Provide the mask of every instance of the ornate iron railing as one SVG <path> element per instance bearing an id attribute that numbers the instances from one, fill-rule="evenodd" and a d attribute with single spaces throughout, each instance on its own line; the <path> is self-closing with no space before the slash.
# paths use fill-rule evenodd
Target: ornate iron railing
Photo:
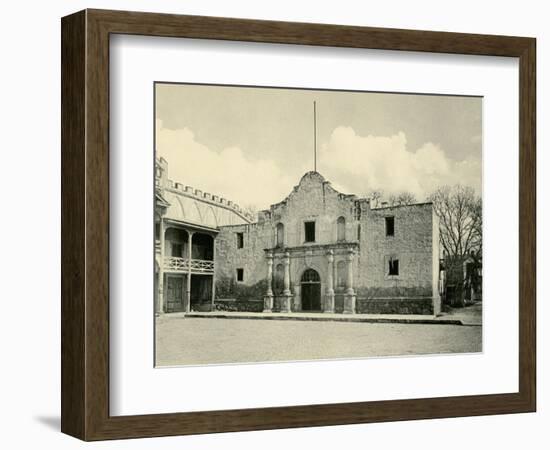
<path id="1" fill-rule="evenodd" d="M 164 257 L 164 270 L 171 271 L 184 272 L 188 272 L 190 267 L 192 273 L 214 273 L 214 261 L 194 259 L 190 260 L 180 257 Z"/>

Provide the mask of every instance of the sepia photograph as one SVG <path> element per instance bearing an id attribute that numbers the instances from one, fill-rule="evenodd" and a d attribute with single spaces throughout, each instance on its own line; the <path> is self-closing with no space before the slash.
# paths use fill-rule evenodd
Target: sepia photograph
<path id="1" fill-rule="evenodd" d="M 482 96 L 446 95 L 158 82 L 154 84 L 155 177 L 154 196 L 154 279 L 155 367 L 303 361 L 482 352 L 483 247 L 482 242 Z"/>

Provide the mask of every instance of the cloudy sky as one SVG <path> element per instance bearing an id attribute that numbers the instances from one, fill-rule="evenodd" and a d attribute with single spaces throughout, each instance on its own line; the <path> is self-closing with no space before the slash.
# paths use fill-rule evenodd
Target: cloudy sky
<path id="1" fill-rule="evenodd" d="M 460 183 L 473 187 L 479 194 L 481 190 L 482 130 L 482 98 L 469 97 L 238 87 L 156 83 L 156 152 L 168 161 L 170 179 L 225 197 L 242 205 L 262 209 L 285 198 L 304 173 L 313 169 L 313 100 L 317 105 L 317 170 L 340 191 L 363 196 L 373 189 L 384 191 L 387 195 L 404 191 L 413 192 L 420 202 L 439 185 Z"/>

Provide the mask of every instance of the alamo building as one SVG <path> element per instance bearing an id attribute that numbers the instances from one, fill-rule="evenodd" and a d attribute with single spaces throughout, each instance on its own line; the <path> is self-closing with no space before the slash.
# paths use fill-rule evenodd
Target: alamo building
<path id="1" fill-rule="evenodd" d="M 253 217 L 230 200 L 168 179 L 168 163 L 161 158 L 156 160 L 155 196 L 155 307 L 157 314 L 196 311 L 233 311 L 299 313 L 303 311 L 350 314 L 419 314 L 434 315 L 440 313 L 439 276 L 440 264 L 438 220 L 431 203 L 372 208 L 368 199 L 338 192 L 320 173 L 313 171 L 305 173 L 286 198 Z"/>

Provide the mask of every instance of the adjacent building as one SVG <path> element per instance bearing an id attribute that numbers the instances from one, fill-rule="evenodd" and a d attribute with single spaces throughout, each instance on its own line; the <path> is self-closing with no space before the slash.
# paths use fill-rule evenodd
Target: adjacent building
<path id="1" fill-rule="evenodd" d="M 319 173 L 314 171 L 306 173 L 285 199 L 252 217 L 231 201 L 167 180 L 167 161 L 157 160 L 156 193 L 156 258 L 157 312 L 163 312 L 220 309 L 296 313 L 303 311 L 337 313 L 437 314 L 440 310 L 439 281 L 439 224 L 431 203 L 422 203 L 403 206 L 371 208 L 369 199 L 339 192 Z"/>
<path id="2" fill-rule="evenodd" d="M 168 163 L 162 158 L 156 161 L 155 194 L 155 302 L 157 312 L 183 312 L 193 310 L 213 310 L 216 293 L 216 239 L 222 227 L 250 223 L 253 219 L 236 204 L 229 200 L 167 179 Z"/>

